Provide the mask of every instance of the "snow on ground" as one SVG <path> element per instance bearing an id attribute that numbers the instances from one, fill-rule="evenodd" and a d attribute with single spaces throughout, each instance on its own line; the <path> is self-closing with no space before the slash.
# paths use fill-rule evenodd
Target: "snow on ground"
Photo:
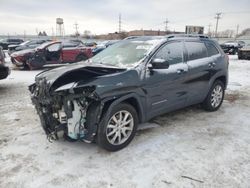
<path id="1" fill-rule="evenodd" d="M 22 71 L 12 70 L 11 75 L 5 80 L 0 80 L 0 187 L 15 187 L 22 188 L 45 187 L 70 187 L 74 188 L 81 187 L 122 187 L 126 188 L 131 187 L 212 187 L 249 187 L 250 183 L 250 123 L 249 119 L 250 107 L 250 61 L 238 60 L 236 56 L 230 56 L 230 79 L 226 97 L 222 106 L 219 111 L 212 113 L 205 112 L 197 106 L 190 107 L 155 118 L 152 122 L 159 123 L 159 127 L 138 132 L 136 137 L 128 147 L 118 152 L 112 153 L 102 150 L 94 144 L 87 144 L 82 142 L 70 143 L 62 140 L 51 143 L 48 142 L 40 126 L 39 120 L 31 103 L 27 87 L 32 82 L 34 77 L 39 71 Z"/>

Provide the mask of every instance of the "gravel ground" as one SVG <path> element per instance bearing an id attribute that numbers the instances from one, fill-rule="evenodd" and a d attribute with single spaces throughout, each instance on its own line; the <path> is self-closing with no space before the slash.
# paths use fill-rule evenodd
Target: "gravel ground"
<path id="1" fill-rule="evenodd" d="M 102 150 L 94 144 L 87 144 L 82 142 L 70 143 L 62 140 L 51 143 L 48 142 L 30 100 L 29 93 L 27 87 L 33 80 L 38 71 L 17 71 L 13 70 L 8 79 L 0 81 L 0 188 L 6 188 L 19 187 L 17 188 L 50 187 L 97 187 L 125 187 L 140 187 L 144 188 L 151 187 L 241 187 L 245 188 L 250 187 L 250 122 L 249 118 L 250 108 L 250 61 L 237 60 L 237 56 L 230 56 L 230 81 L 224 102 L 219 111 L 212 113 L 205 112 L 197 106 L 190 107 L 155 118 L 152 122 L 158 123 L 160 127 L 138 131 L 137 135 L 128 147 L 118 152 L 112 153 Z"/>

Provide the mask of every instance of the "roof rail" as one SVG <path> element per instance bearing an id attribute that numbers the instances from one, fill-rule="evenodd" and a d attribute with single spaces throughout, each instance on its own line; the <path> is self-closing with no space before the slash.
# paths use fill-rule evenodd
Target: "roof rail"
<path id="1" fill-rule="evenodd" d="M 166 38 L 163 36 L 157 36 L 151 35 L 153 36 L 148 35 L 138 36 L 134 35 L 136 36 L 130 36 L 123 39 L 123 40 L 127 40 L 139 38 Z"/>
<path id="2" fill-rule="evenodd" d="M 181 37 L 186 37 L 201 38 L 211 38 L 209 36 L 201 34 L 172 34 L 174 35 L 169 34 L 171 35 L 166 35 L 166 38 L 170 38 Z"/>
<path id="3" fill-rule="evenodd" d="M 126 40 L 138 38 L 141 36 L 130 36 L 125 38 L 122 40 Z"/>

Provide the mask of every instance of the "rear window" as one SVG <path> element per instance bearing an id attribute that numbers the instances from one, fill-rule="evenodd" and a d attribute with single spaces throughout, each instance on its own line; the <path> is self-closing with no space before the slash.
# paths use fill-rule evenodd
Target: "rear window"
<path id="1" fill-rule="evenodd" d="M 217 48 L 212 44 L 210 43 L 206 43 L 207 50 L 208 54 L 208 56 L 212 56 L 218 54 L 219 54 L 219 52 Z"/>
<path id="2" fill-rule="evenodd" d="M 203 58 L 207 57 L 207 50 L 204 43 L 200 42 L 185 42 L 185 45 L 187 49 L 188 53 L 188 59 L 189 61 Z"/>

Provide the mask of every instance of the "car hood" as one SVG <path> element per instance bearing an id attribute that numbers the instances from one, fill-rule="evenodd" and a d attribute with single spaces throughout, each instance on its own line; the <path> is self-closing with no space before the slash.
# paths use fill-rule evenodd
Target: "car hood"
<path id="1" fill-rule="evenodd" d="M 28 87 L 32 93 L 35 91 L 35 88 L 42 88 L 41 90 L 52 95 L 56 93 L 68 93 L 68 92 L 77 94 L 77 93 L 81 94 L 90 90 L 94 92 L 96 97 L 101 98 L 112 97 L 115 93 L 117 96 L 126 93 L 133 92 L 136 90 L 140 90 L 140 83 L 139 73 L 137 68 L 131 69 L 121 68 L 99 64 L 85 62 L 84 64 L 83 62 L 54 69 L 45 71 L 38 74 L 35 79 L 35 83 Z"/>
<path id="2" fill-rule="evenodd" d="M 126 69 L 117 67 L 94 63 L 89 63 L 88 61 L 86 62 L 82 62 L 74 64 L 68 65 L 53 69 L 44 71 L 40 73 L 36 76 L 36 82 L 42 79 L 45 79 L 48 84 L 56 86 L 53 88 L 57 88 L 63 85 L 74 82 L 84 81 L 88 81 L 93 79 L 94 78 L 110 74 L 113 74 L 125 71 Z"/>
<path id="3" fill-rule="evenodd" d="M 21 56 L 23 56 L 30 53 L 35 53 L 36 50 L 34 49 L 27 49 L 19 51 L 18 51 L 11 54 L 12 57 Z"/>
<path id="4" fill-rule="evenodd" d="M 12 48 L 20 46 L 21 45 L 8 45 L 9 48 Z"/>

